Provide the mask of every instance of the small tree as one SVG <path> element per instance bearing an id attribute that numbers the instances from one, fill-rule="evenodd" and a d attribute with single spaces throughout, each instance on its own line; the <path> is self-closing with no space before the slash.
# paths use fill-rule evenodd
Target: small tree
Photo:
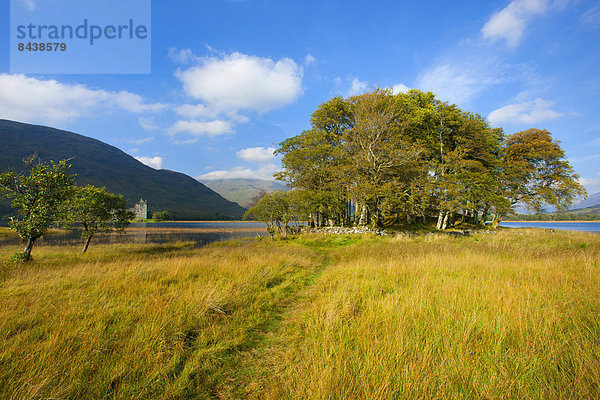
<path id="1" fill-rule="evenodd" d="M 8 172 L 0 175 L 0 191 L 12 200 L 12 207 L 18 211 L 19 217 L 11 219 L 10 225 L 26 243 L 22 256 L 23 261 L 29 261 L 32 249 L 36 240 L 45 234 L 49 228 L 59 217 L 62 204 L 67 200 L 71 192 L 74 176 L 68 174 L 69 165 L 64 160 L 57 163 L 51 160 L 49 164 L 41 162 L 35 155 L 24 161 L 28 169 L 28 175 L 15 172 Z"/>
<path id="2" fill-rule="evenodd" d="M 73 195 L 68 203 L 67 210 L 67 220 L 71 222 L 80 222 L 82 226 L 82 238 L 84 241 L 84 246 L 82 250 L 85 253 L 93 236 L 97 234 L 107 234 L 113 231 L 123 233 L 135 215 L 127 209 L 125 200 L 123 200 L 121 195 L 116 195 L 109 192 L 103 187 L 99 188 L 89 185 L 82 187 L 73 187 Z"/>

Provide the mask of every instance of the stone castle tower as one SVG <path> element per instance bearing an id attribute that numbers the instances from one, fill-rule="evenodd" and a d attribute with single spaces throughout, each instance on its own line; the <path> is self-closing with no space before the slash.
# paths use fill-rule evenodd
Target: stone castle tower
<path id="1" fill-rule="evenodd" d="M 139 202 L 135 204 L 133 211 L 136 219 L 147 219 L 148 217 L 148 206 L 147 201 L 146 201 L 142 199 L 141 198 Z"/>

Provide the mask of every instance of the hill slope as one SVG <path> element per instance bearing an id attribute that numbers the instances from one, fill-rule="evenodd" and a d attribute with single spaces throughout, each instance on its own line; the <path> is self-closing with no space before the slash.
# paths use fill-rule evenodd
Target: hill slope
<path id="1" fill-rule="evenodd" d="M 244 207 L 249 207 L 251 200 L 263 190 L 268 193 L 277 190 L 286 190 L 286 185 L 280 182 L 257 179 L 219 179 L 215 180 L 201 180 L 202 183 L 228 200 L 233 201 Z"/>
<path id="2" fill-rule="evenodd" d="M 578 203 L 575 204 L 570 208 L 574 210 L 594 207 L 600 207 L 600 192 L 598 192 L 588 196 L 586 199 Z"/>
<path id="3" fill-rule="evenodd" d="M 110 192 L 122 194 L 130 207 L 141 198 L 148 200 L 149 208 L 155 211 L 167 210 L 176 219 L 211 219 L 225 217 L 240 217 L 245 210 L 238 205 L 225 199 L 196 180 L 184 174 L 167 170 L 156 170 L 145 165 L 118 149 L 100 141 L 74 133 L 47 127 L 4 120 L 0 120 L 0 171 L 23 168 L 23 158 L 35 153 L 43 160 L 59 160 L 71 158 L 71 171 L 77 174 L 76 182 L 80 185 L 91 184 L 97 186 L 106 186 Z M 4 214 L 0 209 L 0 215 Z"/>

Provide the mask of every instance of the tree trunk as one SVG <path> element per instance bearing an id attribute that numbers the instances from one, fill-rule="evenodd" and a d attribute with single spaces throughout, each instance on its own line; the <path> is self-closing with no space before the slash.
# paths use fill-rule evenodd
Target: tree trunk
<path id="1" fill-rule="evenodd" d="M 492 228 L 495 230 L 501 221 L 501 217 L 496 214 L 494 214 L 491 224 Z"/>
<path id="2" fill-rule="evenodd" d="M 31 252 L 35 242 L 37 238 L 28 238 L 26 246 L 23 252 L 24 256 L 24 261 L 29 261 L 31 257 Z"/>
<path id="3" fill-rule="evenodd" d="M 368 212 L 366 205 L 363 205 L 362 208 L 360 217 L 359 221 L 359 225 L 362 226 L 366 225 L 367 222 Z"/>
<path id="4" fill-rule="evenodd" d="M 89 246 L 89 244 L 91 240 L 92 236 L 88 236 L 90 237 L 87 237 L 86 242 L 85 240 L 84 246 L 82 250 L 82 253 L 85 253 L 87 250 Z"/>
<path id="5" fill-rule="evenodd" d="M 442 227 L 441 229 L 444 230 L 447 228 L 450 212 L 446 212 L 443 220 Z"/>
<path id="6" fill-rule="evenodd" d="M 438 215 L 438 219 L 437 221 L 436 228 L 439 230 L 441 230 L 443 221 L 444 214 L 441 210 Z"/>

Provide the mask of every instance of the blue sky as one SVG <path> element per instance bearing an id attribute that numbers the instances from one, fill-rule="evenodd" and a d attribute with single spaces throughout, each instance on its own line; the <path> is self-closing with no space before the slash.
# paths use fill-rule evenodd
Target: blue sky
<path id="1" fill-rule="evenodd" d="M 509 134 L 534 127 L 549 130 L 562 144 L 567 156 L 591 194 L 600 190 L 600 2 L 587 0 L 439 1 L 256 1 L 252 0 L 152 1 L 151 52 L 151 74 L 10 74 L 9 52 L 9 1 L 1 0 L 0 83 L 0 118 L 47 125 L 69 130 L 107 142 L 154 167 L 178 171 L 200 178 L 254 177 L 268 179 L 280 165 L 272 152 L 279 142 L 308 128 L 310 114 L 319 104 L 336 95 L 350 96 L 379 86 L 401 91 L 413 88 L 433 91 L 440 98 L 482 115 Z M 55 0 L 15 0 L 25 10 L 37 14 Z"/>

